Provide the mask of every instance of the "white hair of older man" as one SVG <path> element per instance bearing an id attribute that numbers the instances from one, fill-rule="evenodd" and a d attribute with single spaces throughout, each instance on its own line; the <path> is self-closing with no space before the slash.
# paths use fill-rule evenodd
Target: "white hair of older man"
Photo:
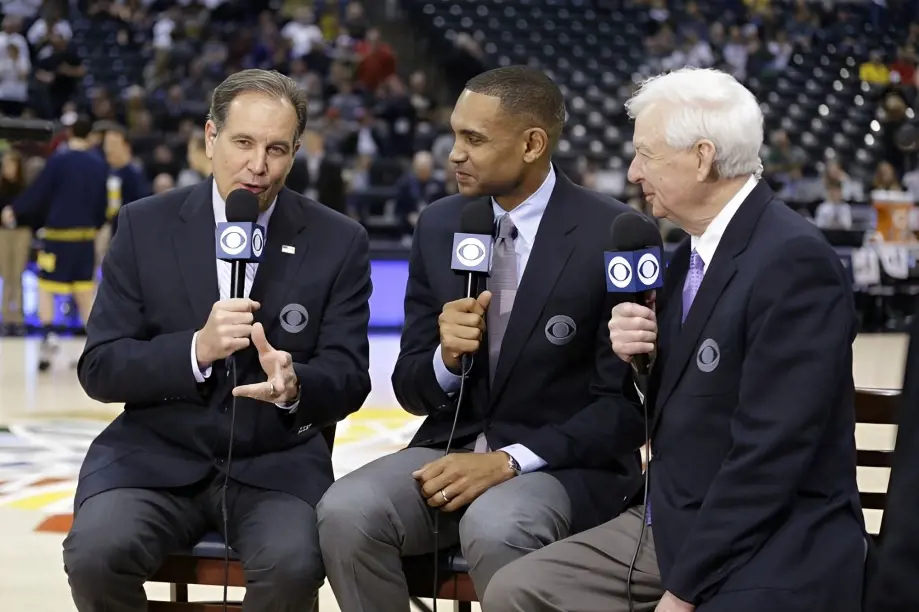
<path id="1" fill-rule="evenodd" d="M 632 120 L 651 107 L 666 106 L 667 124 L 665 134 L 667 145 L 678 150 L 688 150 L 701 139 L 709 139 L 715 146 L 715 168 L 720 178 L 726 179 L 757 173 L 761 167 L 760 152 L 763 142 L 763 115 L 755 96 L 731 75 L 718 70 L 687 67 L 653 77 L 643 82 L 637 91 L 624 105 Z"/>

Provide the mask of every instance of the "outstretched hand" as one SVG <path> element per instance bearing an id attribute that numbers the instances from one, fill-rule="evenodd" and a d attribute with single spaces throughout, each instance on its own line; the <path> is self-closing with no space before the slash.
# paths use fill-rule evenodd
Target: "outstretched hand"
<path id="1" fill-rule="evenodd" d="M 300 389 L 297 376 L 294 370 L 290 353 L 273 348 L 267 341 L 263 325 L 256 322 L 252 327 L 251 341 L 258 352 L 260 365 L 268 378 L 266 382 L 257 383 L 238 386 L 233 389 L 233 395 L 237 397 L 245 397 L 271 403 L 286 404 L 299 400 Z"/>

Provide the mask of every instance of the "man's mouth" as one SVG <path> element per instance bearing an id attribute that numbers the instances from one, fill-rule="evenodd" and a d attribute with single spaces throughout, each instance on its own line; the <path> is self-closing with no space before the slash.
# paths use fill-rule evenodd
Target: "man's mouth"
<path id="1" fill-rule="evenodd" d="M 260 194 L 265 191 L 266 191 L 267 187 L 252 183 L 241 183 L 242 187 L 247 190 L 251 192 L 256 194 Z"/>

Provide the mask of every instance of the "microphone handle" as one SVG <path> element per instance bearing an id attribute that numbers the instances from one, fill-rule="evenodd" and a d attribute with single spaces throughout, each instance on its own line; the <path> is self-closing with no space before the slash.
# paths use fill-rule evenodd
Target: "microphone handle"
<path id="1" fill-rule="evenodd" d="M 477 280 L 477 274 L 474 272 L 468 272 L 466 276 L 465 291 L 465 298 L 476 298 Z M 467 353 L 462 355 L 461 360 L 461 368 L 464 377 L 471 370 L 473 355 L 468 353 Z"/>
<path id="2" fill-rule="evenodd" d="M 245 298 L 245 293 L 246 267 L 247 262 L 238 260 L 233 260 L 231 263 L 231 277 L 230 298 Z"/>

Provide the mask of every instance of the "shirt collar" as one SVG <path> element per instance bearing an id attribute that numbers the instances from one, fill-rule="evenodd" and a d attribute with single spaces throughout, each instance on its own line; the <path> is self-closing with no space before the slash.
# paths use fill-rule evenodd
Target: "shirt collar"
<path id="1" fill-rule="evenodd" d="M 215 223 L 227 222 L 226 213 L 226 201 L 220 196 L 215 179 L 212 183 L 212 200 Z M 256 223 L 267 231 L 268 223 L 275 207 L 277 202 L 277 195 L 268 209 L 260 213 L 257 219 Z"/>
<path id="2" fill-rule="evenodd" d="M 509 212 L 505 210 L 492 198 L 493 211 L 496 219 L 508 213 L 517 230 L 518 237 L 523 239 L 528 245 L 533 246 L 541 219 L 547 207 L 556 183 L 556 174 L 552 165 L 550 164 L 549 172 L 540 187 L 522 203 Z"/>
<path id="3" fill-rule="evenodd" d="M 741 205 L 757 185 L 758 179 L 752 175 L 741 188 L 729 201 L 710 223 L 701 236 L 691 236 L 691 246 L 699 255 L 707 269 L 711 262 L 727 227 Z"/>

